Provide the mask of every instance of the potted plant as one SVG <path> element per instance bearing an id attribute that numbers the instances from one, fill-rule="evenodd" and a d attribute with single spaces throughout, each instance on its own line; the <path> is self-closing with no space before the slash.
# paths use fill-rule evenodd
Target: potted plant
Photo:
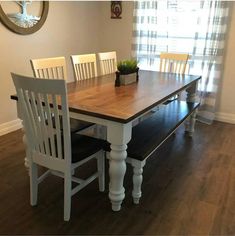
<path id="1" fill-rule="evenodd" d="M 116 73 L 116 77 L 115 86 L 125 85 L 133 83 L 138 81 L 138 71 L 139 69 L 137 65 L 137 61 L 133 59 L 129 60 L 125 60 L 118 62 L 117 67 L 118 71 Z"/>

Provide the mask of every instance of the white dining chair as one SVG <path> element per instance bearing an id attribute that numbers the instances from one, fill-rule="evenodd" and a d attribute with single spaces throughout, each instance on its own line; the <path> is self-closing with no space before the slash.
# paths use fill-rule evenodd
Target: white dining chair
<path id="1" fill-rule="evenodd" d="M 30 60 L 30 61 L 34 76 L 37 78 L 54 79 L 60 79 L 67 80 L 67 70 L 65 57 L 55 57 L 51 58 L 47 58 L 35 59 Z M 93 123 L 87 122 L 80 120 L 72 118 L 70 118 L 70 125 L 71 131 L 72 133 L 79 132 L 88 128 L 94 125 Z"/>
<path id="2" fill-rule="evenodd" d="M 96 55 L 94 54 L 85 54 L 81 55 L 71 55 L 71 59 L 73 68 L 74 76 L 77 81 L 82 80 L 91 79 L 89 78 L 97 77 L 97 70 L 96 59 Z"/>
<path id="3" fill-rule="evenodd" d="M 39 78 L 62 79 L 67 80 L 67 72 L 66 61 L 64 57 L 53 57 L 51 58 L 31 59 L 30 61 L 34 76 L 37 78 Z"/>
<path id="4" fill-rule="evenodd" d="M 104 157 L 102 149 L 103 141 L 91 137 L 70 133 L 69 112 L 68 108 L 66 84 L 65 80 L 38 79 L 23 76 L 11 73 L 16 90 L 19 104 L 22 114 L 26 136 L 29 141 L 28 145 L 30 155 L 29 158 L 30 188 L 30 201 L 32 206 L 37 205 L 38 184 L 50 174 L 53 174 L 64 178 L 64 220 L 67 221 L 70 219 L 71 205 L 71 197 L 95 179 L 99 177 L 99 190 L 104 192 Z M 85 180 L 76 177 L 72 175 L 75 169 L 93 158 L 97 158 L 98 171 Z M 42 166 L 48 169 L 40 176 L 38 176 L 38 166 Z M 56 128 L 52 125 L 52 114 L 55 118 Z M 72 182 L 78 184 L 73 187 Z M 62 123 L 59 121 L 62 116 Z"/>
<path id="5" fill-rule="evenodd" d="M 116 52 L 114 51 L 110 52 L 108 52 L 98 53 L 98 58 L 100 67 L 100 71 L 101 75 L 104 75 L 114 73 L 116 70 L 117 72 L 117 61 Z"/>
<path id="6" fill-rule="evenodd" d="M 167 53 L 165 52 L 160 54 L 160 71 L 163 72 L 175 73 L 180 74 L 182 75 L 186 73 L 186 69 L 188 72 L 189 68 L 188 62 L 189 56 L 189 54 L 171 53 Z M 181 94 L 179 94 L 169 99 L 166 103 L 167 103 L 175 99 L 180 99 L 181 101 Z"/>
<path id="7" fill-rule="evenodd" d="M 187 62 L 188 62 L 189 56 L 188 54 L 170 53 L 161 53 L 160 56 L 160 71 L 163 72 L 168 72 L 181 74 L 185 74 Z"/>

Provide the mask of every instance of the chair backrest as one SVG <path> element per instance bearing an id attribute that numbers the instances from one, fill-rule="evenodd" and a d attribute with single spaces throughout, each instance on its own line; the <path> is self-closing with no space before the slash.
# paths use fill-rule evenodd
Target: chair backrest
<path id="1" fill-rule="evenodd" d="M 116 52 L 114 51 L 112 52 L 110 52 L 98 53 L 98 58 L 100 66 L 100 70 L 102 76 L 103 75 L 114 73 L 117 69 L 117 63 Z"/>
<path id="2" fill-rule="evenodd" d="M 160 71 L 163 72 L 169 72 L 174 73 L 185 74 L 186 67 L 189 56 L 188 54 L 184 54 L 166 53 L 161 53 L 160 56 Z"/>
<path id="3" fill-rule="evenodd" d="M 30 60 L 30 61 L 33 71 L 35 77 L 38 78 L 62 79 L 67 80 L 67 73 L 66 62 L 64 57 L 53 57 L 55 58 L 50 58 L 34 59 Z"/>
<path id="4" fill-rule="evenodd" d="M 22 116 L 24 123 L 25 133 L 27 137 L 29 147 L 32 160 L 38 164 L 54 170 L 62 171 L 71 164 L 71 140 L 70 133 L 69 114 L 67 102 L 67 98 L 66 81 L 62 80 L 40 79 L 18 75 L 12 73 L 13 82 L 16 88 L 18 98 L 19 106 L 22 112 Z M 52 120 L 53 117 L 54 123 Z"/>
<path id="5" fill-rule="evenodd" d="M 97 70 L 96 59 L 96 55 L 94 54 L 84 54 L 82 55 L 71 55 L 71 58 L 73 67 L 74 75 L 76 80 L 83 80 L 95 77 L 97 76 Z"/>

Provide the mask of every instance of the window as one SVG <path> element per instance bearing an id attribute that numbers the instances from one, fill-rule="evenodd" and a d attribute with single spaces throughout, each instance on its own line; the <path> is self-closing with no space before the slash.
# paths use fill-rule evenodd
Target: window
<path id="1" fill-rule="evenodd" d="M 201 74 L 203 79 L 200 85 L 200 91 L 215 92 L 217 88 L 223 60 L 223 54 L 224 44 L 229 8 L 226 2 L 220 1 L 207 1 L 165 0 L 153 1 L 138 1 L 135 3 L 134 14 L 133 48 L 133 53 L 137 58 L 141 69 L 159 70 L 159 56 L 161 52 L 189 53 L 191 57 L 190 64 L 190 74 Z"/>

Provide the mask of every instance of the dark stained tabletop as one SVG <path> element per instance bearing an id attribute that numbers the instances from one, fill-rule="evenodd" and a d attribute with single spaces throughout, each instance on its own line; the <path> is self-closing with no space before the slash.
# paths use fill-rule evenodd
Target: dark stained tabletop
<path id="1" fill-rule="evenodd" d="M 130 121 L 156 106 L 164 102 L 169 98 L 183 90 L 201 78 L 200 76 L 186 75 L 181 75 L 170 73 L 166 73 L 147 71 L 139 71 L 139 82 L 119 87 L 114 87 L 115 74 L 112 74 L 82 81 L 73 82 L 67 83 L 68 93 L 68 100 L 69 110 L 72 112 L 79 113 L 114 121 L 122 123 L 126 123 Z M 17 99 L 17 95 L 12 95 L 11 99 Z"/>
<path id="2" fill-rule="evenodd" d="M 139 116 L 157 105 L 158 105 L 179 92 L 183 90 L 201 78 L 200 76 L 184 75 L 179 75 L 171 73 L 164 73 L 148 71 L 139 71 L 139 82 L 119 87 L 114 87 L 115 74 L 97 77 L 86 81 L 74 82 L 68 84 L 68 102 L 70 111 L 94 116 L 124 123 L 126 123 Z"/>

